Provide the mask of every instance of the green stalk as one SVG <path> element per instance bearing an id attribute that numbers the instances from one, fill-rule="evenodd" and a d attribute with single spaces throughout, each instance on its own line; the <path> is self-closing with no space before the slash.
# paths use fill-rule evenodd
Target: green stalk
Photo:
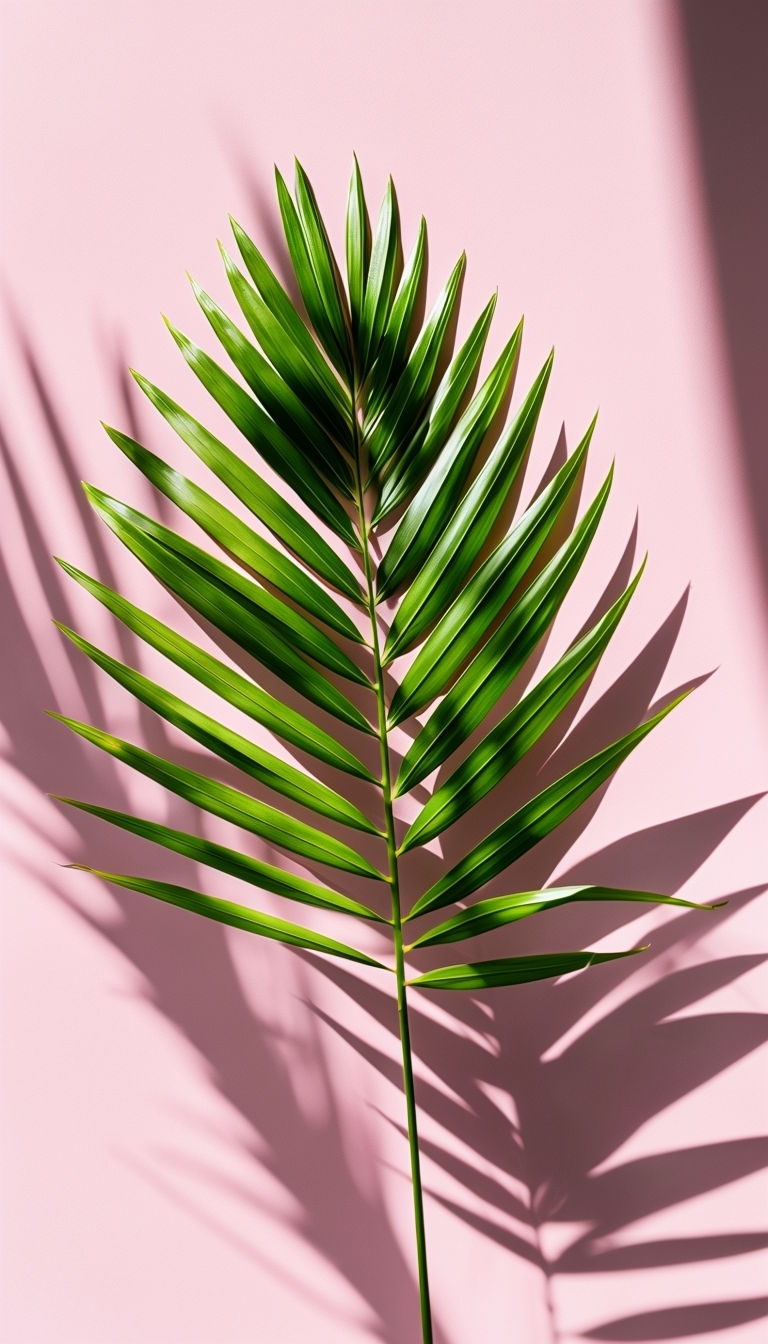
<path id="1" fill-rule="evenodd" d="M 355 416 L 355 468 L 358 521 L 361 538 L 374 663 L 385 823 L 394 940 L 397 1001 L 414 1211 L 423 1344 L 433 1344 L 432 1321 L 429 1290 L 423 1198 L 409 1020 L 406 992 L 397 849 L 392 801 L 392 785 L 387 726 L 387 707 L 376 610 L 374 578 L 370 546 L 371 528 L 366 518 L 364 491 L 357 418 L 357 386 L 353 390 L 353 404 Z"/>

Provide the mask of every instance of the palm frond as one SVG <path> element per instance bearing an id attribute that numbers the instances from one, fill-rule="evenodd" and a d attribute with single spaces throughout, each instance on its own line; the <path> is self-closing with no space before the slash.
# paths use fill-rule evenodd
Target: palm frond
<path id="1" fill-rule="evenodd" d="M 297 163 L 294 193 L 277 173 L 278 204 L 304 313 L 295 305 L 244 228 L 230 221 L 242 267 L 219 245 L 238 315 L 236 321 L 194 280 L 192 290 L 213 334 L 212 354 L 167 323 L 184 359 L 240 439 L 227 445 L 147 377 L 133 374 L 150 403 L 250 520 L 119 429 L 105 427 L 113 443 L 201 534 L 201 544 L 90 484 L 85 491 L 102 520 L 156 579 L 244 658 L 242 671 L 63 561 L 65 571 L 141 640 L 214 696 L 310 759 L 339 774 L 332 784 L 259 745 L 63 625 L 59 628 L 81 653 L 162 719 L 245 778 L 243 788 L 161 757 L 104 730 L 57 715 L 75 734 L 169 791 L 310 866 L 308 878 L 190 833 L 83 800 L 61 800 L 190 861 L 287 900 L 358 918 L 379 929 L 384 960 L 274 915 L 153 878 L 98 872 L 105 880 L 267 938 L 394 972 L 401 1031 L 425 1344 L 432 1338 L 406 990 L 479 990 L 559 976 L 644 950 L 527 953 L 410 973 L 404 956 L 491 933 L 529 916 L 576 902 L 622 901 L 712 907 L 653 892 L 592 886 L 556 887 L 466 902 L 574 813 L 679 702 L 675 701 L 526 799 L 405 908 L 399 858 L 468 817 L 481 828 L 479 804 L 574 705 L 624 617 L 643 568 L 611 607 L 499 718 L 493 713 L 555 619 L 589 550 L 610 495 L 612 470 L 577 522 L 573 505 L 596 425 L 489 552 L 487 544 L 518 490 L 550 379 L 552 352 L 503 427 L 523 337 L 521 321 L 476 387 L 496 301 L 492 296 L 455 353 L 452 344 L 466 259 L 462 254 L 422 323 L 426 276 L 426 226 L 423 219 L 404 264 L 397 196 L 390 180 L 373 228 L 355 159 L 345 225 L 345 283 L 308 176 Z M 447 774 L 397 842 L 394 802 L 447 762 Z M 314 869 L 344 872 L 388 893 L 389 915 L 316 879 Z M 394 780 L 387 734 L 410 719 L 413 738 Z M 405 943 L 404 924 L 450 906 L 455 912 Z M 327 827 L 365 834 L 382 852 L 376 863 Z M 385 668 L 410 651 L 414 658 L 390 696 Z M 364 762 L 372 738 L 379 744 L 380 776 Z M 386 630 L 380 609 L 398 599 Z M 381 814 L 370 818 L 360 784 Z M 258 684 L 264 672 L 278 692 Z"/>

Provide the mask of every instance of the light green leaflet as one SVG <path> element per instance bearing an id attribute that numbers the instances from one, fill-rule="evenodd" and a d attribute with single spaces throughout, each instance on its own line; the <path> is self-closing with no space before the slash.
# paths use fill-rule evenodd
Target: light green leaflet
<path id="1" fill-rule="evenodd" d="M 172 884 L 148 879 L 105 872 L 82 865 L 70 865 L 91 872 L 108 882 L 148 895 L 218 922 L 288 944 L 314 951 L 327 953 L 385 970 L 380 962 L 336 940 L 276 917 L 255 911 L 235 903 Z"/>
<path id="2" fill-rule="evenodd" d="M 456 965 L 429 972 L 408 981 L 409 985 L 422 988 L 450 990 L 472 990 L 506 986 L 566 975 L 578 970 L 630 956 L 647 950 L 647 945 L 621 952 L 603 953 L 581 951 L 497 959 L 472 964 Z"/>
<path id="3" fill-rule="evenodd" d="M 575 902 L 602 902 L 613 901 L 663 904 L 696 909 L 712 909 L 724 903 L 702 904 L 653 892 L 584 885 L 523 892 L 477 902 L 414 940 L 407 950 L 465 940 L 518 921 L 537 913 Z"/>
<path id="4" fill-rule="evenodd" d="M 139 837 L 182 855 L 196 862 L 288 899 L 319 908 L 358 916 L 364 919 L 387 924 L 391 922 L 367 906 L 298 875 L 212 841 L 142 818 L 111 809 L 61 796 L 54 795 L 60 801 L 108 822 Z"/>
<path id="5" fill-rule="evenodd" d="M 135 646 L 129 665 L 63 624 L 59 627 L 83 657 L 192 743 L 182 765 L 99 728 L 54 714 L 79 737 L 198 810 L 236 826 L 245 838 L 236 848 L 92 800 L 60 800 L 194 866 L 244 884 L 247 903 L 228 901 L 185 884 L 87 869 L 110 883 L 252 934 L 359 963 L 366 973 L 391 972 L 398 1013 L 413 1192 L 422 1342 L 433 1341 L 408 1003 L 412 991 L 480 991 L 566 975 L 644 951 L 536 951 L 423 970 L 421 953 L 505 929 L 512 940 L 519 920 L 579 903 L 617 901 L 712 909 L 694 900 L 636 889 L 629 871 L 618 888 L 580 885 L 492 896 L 483 890 L 596 794 L 682 696 L 549 782 L 516 787 L 516 808 L 490 830 L 481 806 L 531 750 L 561 740 L 627 608 L 642 571 L 541 676 L 528 676 L 525 694 L 514 696 L 515 680 L 550 631 L 587 557 L 610 495 L 612 468 L 595 489 L 588 460 L 595 424 L 532 500 L 521 489 L 554 358 L 537 350 L 533 384 L 512 397 L 524 324 L 489 346 L 495 294 L 468 329 L 458 320 L 464 253 L 441 288 L 427 275 L 427 231 L 423 218 L 404 256 L 396 192 L 390 179 L 372 228 L 360 167 L 355 158 L 344 221 L 342 273 L 311 182 L 297 163 L 293 193 L 278 171 L 277 201 L 298 297 L 295 303 L 243 226 L 231 219 L 239 261 L 219 244 L 230 295 L 227 309 L 194 280 L 193 292 L 208 324 L 209 352 L 167 322 L 177 347 L 226 427 L 221 439 L 143 374 L 133 376 L 155 410 L 191 454 L 198 480 L 116 427 L 106 432 L 148 485 L 167 499 L 174 521 L 161 521 L 91 485 L 87 498 L 113 533 L 197 624 L 191 637 L 62 560 L 64 571 L 119 621 Z M 452 828 L 453 856 L 428 888 L 405 891 L 402 855 Z M 330 930 L 316 931 L 250 907 L 255 888 L 320 911 Z M 332 936 L 337 915 L 366 922 L 376 956 Z M 145 645 L 171 664 L 172 685 L 140 671 Z M 396 831 L 395 801 L 420 786 L 409 827 Z M 396 774 L 389 733 L 401 724 L 409 738 Z M 290 762 L 255 735 L 254 723 L 298 754 Z M 205 712 L 185 698 L 184 679 L 207 695 Z M 275 851 L 269 863 L 247 852 L 254 836 Z M 220 780 L 221 762 L 239 772 L 240 788 Z M 423 781 L 445 766 L 436 788 L 424 796 Z M 590 481 L 580 518 L 577 505 L 584 480 Z M 335 891 L 340 871 L 352 894 Z M 396 659 L 413 655 L 399 678 Z"/>

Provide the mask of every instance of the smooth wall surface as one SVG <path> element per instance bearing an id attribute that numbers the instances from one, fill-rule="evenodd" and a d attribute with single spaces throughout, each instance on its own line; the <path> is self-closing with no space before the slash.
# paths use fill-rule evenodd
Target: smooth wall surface
<path id="1" fill-rule="evenodd" d="M 219 928 L 56 865 L 78 862 L 190 881 L 184 865 L 60 807 L 49 793 L 89 798 L 194 828 L 191 812 L 70 736 L 42 713 L 50 707 L 192 761 L 196 756 L 65 646 L 50 616 L 167 680 L 161 660 L 133 647 L 49 559 L 61 554 L 187 631 L 195 628 L 85 509 L 81 478 L 168 517 L 101 431 L 100 418 L 121 426 L 195 476 L 188 458 L 137 397 L 125 371 L 132 364 L 213 422 L 157 314 L 162 310 L 192 335 L 206 336 L 184 270 L 226 300 L 216 243 L 234 213 L 278 266 L 283 265 L 271 169 L 302 159 L 339 243 L 353 150 L 374 202 L 393 173 L 408 245 L 423 211 L 429 223 L 432 294 L 463 247 L 469 258 L 460 333 L 499 285 L 490 359 L 525 313 L 518 400 L 554 342 L 557 360 L 525 485 L 533 490 L 558 446 L 572 448 L 600 404 L 584 500 L 616 459 L 615 488 L 596 544 L 543 655 L 543 667 L 578 631 L 603 593 L 650 553 L 640 590 L 553 763 L 565 766 L 629 729 L 678 687 L 701 683 L 558 842 L 541 844 L 505 878 L 499 892 L 573 877 L 730 902 L 716 913 L 575 909 L 504 946 L 613 948 L 651 941 L 646 956 L 566 980 L 464 999 L 413 1000 L 436 1331 L 440 1344 L 763 1339 L 768 1311 L 765 973 L 768 804 L 764 263 L 766 99 L 754 54 L 766 46 L 761 3 L 480 0 L 473 6 L 417 0 L 285 0 L 280 4 L 6 0 L 2 7 L 3 262 L 2 549 L 2 1226 L 0 1336 L 4 1344 L 418 1344 L 418 1305 L 393 1006 L 375 979 Z"/>

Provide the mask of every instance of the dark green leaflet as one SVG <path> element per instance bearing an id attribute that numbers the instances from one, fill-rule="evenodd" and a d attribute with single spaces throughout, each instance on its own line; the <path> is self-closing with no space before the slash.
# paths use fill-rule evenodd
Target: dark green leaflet
<path id="1" fill-rule="evenodd" d="M 346 221 L 346 257 L 352 333 L 356 341 L 359 332 L 371 246 L 371 230 L 359 166 L 355 155 L 352 177 L 349 188 Z"/>
<path id="2" fill-rule="evenodd" d="M 362 685 L 369 685 L 367 677 L 331 638 L 274 594 L 244 574 L 140 512 L 88 485 L 86 489 L 89 498 L 104 520 L 134 554 L 151 568 L 156 557 L 171 555 L 186 563 L 189 572 L 201 572 L 210 577 L 218 588 L 231 592 L 244 600 L 257 621 L 265 622 L 280 640 L 338 674 Z"/>
<path id="3" fill-rule="evenodd" d="M 469 737 L 507 688 L 548 627 L 570 587 L 587 551 L 605 504 L 611 481 L 610 475 L 579 525 L 538 577 L 523 594 L 495 632 L 462 673 L 421 730 L 404 758 L 396 787 L 398 795 L 427 775 Z"/>
<path id="4" fill-rule="evenodd" d="M 430 554 L 455 512 L 456 504 L 480 447 L 509 388 L 519 347 L 521 328 L 517 329 L 447 440 L 444 433 L 482 352 L 491 309 L 489 305 L 472 332 L 468 342 L 460 353 L 458 366 L 449 368 L 450 386 L 442 395 L 440 387 L 430 410 L 430 422 L 424 442 L 418 452 L 404 454 L 401 465 L 405 473 L 415 468 L 415 478 L 420 480 L 419 457 L 433 453 L 435 443 L 443 445 L 434 467 L 413 497 L 399 524 L 377 574 L 377 600 L 390 596 L 414 575 Z M 387 482 L 382 493 L 382 502 L 387 498 Z M 431 443 L 433 423 L 436 430 L 435 440 Z"/>
<path id="5" fill-rule="evenodd" d="M 66 797 L 57 796 L 59 801 L 104 820 L 141 838 L 180 854 L 196 862 L 283 897 L 314 907 L 353 915 L 380 923 L 390 923 L 369 907 L 299 876 L 214 842 L 133 815 Z"/>
<path id="6" fill-rule="evenodd" d="M 639 727 L 618 740 L 544 789 L 492 832 L 464 858 L 418 899 L 409 915 L 409 919 L 463 899 L 490 881 L 569 816 L 609 778 L 629 754 L 683 697 L 680 697 Z"/>
<path id="7" fill-rule="evenodd" d="M 399 218 L 393 182 L 390 177 L 375 229 L 366 279 L 364 297 L 357 338 L 357 359 L 363 376 L 378 351 L 389 314 L 400 242 Z"/>
<path id="8" fill-rule="evenodd" d="M 385 970 L 382 964 L 369 956 L 333 939 L 276 917 L 252 910 L 238 904 L 168 883 L 106 872 L 83 865 L 70 865 L 74 868 L 91 873 L 111 883 L 177 906 L 215 921 L 288 944 L 341 957 Z"/>
<path id="9" fill-rule="evenodd" d="M 501 781 L 539 740 L 577 693 L 593 670 L 611 638 L 640 578 L 641 570 L 626 591 L 601 620 L 569 650 L 527 695 L 494 727 L 445 782 L 432 795 L 404 837 L 403 848 L 425 844 L 465 814 Z"/>
<path id="10" fill-rule="evenodd" d="M 295 392 L 304 399 L 319 421 L 342 447 L 352 451 L 352 413 L 349 393 L 325 359 L 293 305 L 264 259 L 238 224 L 231 219 L 233 233 L 250 278 L 246 279 L 221 243 L 220 249 L 225 268 L 234 296 L 247 323 L 270 362 Z"/>
<path id="11" fill-rule="evenodd" d="M 422 216 L 415 245 L 403 271 L 380 344 L 379 351 L 368 381 L 367 410 L 374 417 L 384 402 L 387 392 L 403 371 L 408 353 L 408 342 L 416 307 L 424 280 L 427 236 L 426 223 Z"/>
<path id="12" fill-rule="evenodd" d="M 351 372 L 350 327 L 347 299 L 340 273 L 322 217 L 320 213 L 312 186 L 299 161 L 295 158 L 295 198 L 311 262 L 325 310 L 333 324 L 335 333 L 347 359 L 345 372 Z"/>
<path id="13" fill-rule="evenodd" d="M 203 385 L 237 428 L 268 464 L 327 526 L 350 545 L 359 549 L 359 543 L 350 520 L 341 503 L 312 465 L 296 448 L 288 437 L 245 390 L 209 356 L 168 322 L 169 329 L 184 357 Z"/>
<path id="14" fill-rule="evenodd" d="M 105 425 L 106 432 L 113 441 L 149 480 L 200 526 L 222 549 L 263 580 L 272 584 L 303 609 L 345 637 L 356 642 L 364 642 L 356 626 L 326 591 L 280 550 L 265 540 L 206 492 L 127 435 Z"/>
<path id="15" fill-rule="evenodd" d="M 410 499 L 426 477 L 436 458 L 447 462 L 448 436 L 480 364 L 496 302 L 495 294 L 484 309 L 458 353 L 453 357 L 434 394 L 420 423 L 409 442 L 384 480 L 379 501 L 373 515 L 374 523 L 379 522 L 402 503 Z M 511 339 L 518 346 L 522 328 L 521 323 Z M 437 485 L 442 479 L 442 465 L 433 472 Z M 380 565 L 377 588 L 381 596 L 382 569 Z M 390 545 L 382 565 L 388 568 L 391 563 L 389 558 Z M 465 478 L 460 475 L 458 488 Z"/>
<path id="16" fill-rule="evenodd" d="M 348 845 L 255 799 L 247 794 L 166 760 L 93 727 L 53 713 L 52 717 L 63 723 L 84 739 L 190 802 L 312 862 L 319 862 L 362 876 L 384 880 L 382 875 Z"/>
<path id="17" fill-rule="evenodd" d="M 466 259 L 462 254 L 413 347 L 406 365 L 383 409 L 372 420 L 367 416 L 364 425 L 364 439 L 368 450 L 373 478 L 378 477 L 386 465 L 393 459 L 415 423 L 429 394 L 450 321 L 455 308 Z"/>
<path id="18" fill-rule="evenodd" d="M 299 453 L 310 460 L 321 475 L 330 479 L 334 487 L 349 498 L 353 495 L 354 480 L 350 463 L 330 436 L 309 411 L 301 397 L 297 395 L 254 346 L 230 320 L 221 308 L 192 278 L 193 293 L 219 341 L 263 408 Z"/>
<path id="19" fill-rule="evenodd" d="M 533 505 L 473 576 L 444 614 L 423 645 L 393 696 L 389 718 L 392 725 L 418 712 L 444 690 L 457 670 L 486 638 L 490 627 L 516 589 L 563 513 L 583 463 L 589 439 L 585 439 Z"/>
<path id="20" fill-rule="evenodd" d="M 341 382 L 323 357 L 307 327 L 262 255 L 242 228 L 230 217 L 233 233 L 245 265 L 268 314 L 267 323 L 271 317 L 283 333 L 280 337 L 275 327 L 268 325 L 266 341 L 262 341 L 262 333 L 255 332 L 272 363 L 278 367 L 297 351 L 313 377 L 342 412 L 345 424 L 351 427 L 352 415 L 351 399 L 348 388 Z M 293 365 L 280 370 L 289 382 Z M 290 343 L 286 346 L 285 336 L 290 337 Z"/>
<path id="21" fill-rule="evenodd" d="M 279 621 L 266 619 L 263 612 L 248 599 L 247 581 L 235 574 L 222 576 L 212 558 L 207 556 L 205 569 L 190 559 L 191 545 L 174 536 L 174 544 L 182 549 L 180 554 L 159 542 L 149 532 L 135 527 L 125 520 L 124 507 L 92 490 L 88 493 L 102 516 L 153 574 L 180 598 L 274 673 L 310 700 L 350 725 L 366 732 L 373 731 L 365 718 L 346 696 L 280 637 L 285 628 Z"/>
<path id="22" fill-rule="evenodd" d="M 384 661 L 388 662 L 411 647 L 438 615 L 469 571 L 487 538 L 522 465 L 531 442 L 550 372 L 552 355 L 539 376 L 510 432 L 502 437 L 443 530 L 434 548 L 401 602 L 390 631 L 384 653 Z"/>
<path id="23" fill-rule="evenodd" d="M 318 726 L 256 685 L 253 681 L 129 602 L 112 590 L 63 561 L 58 560 L 63 569 L 137 635 L 209 689 L 282 739 L 303 751 L 350 774 L 374 783 L 378 781 L 358 758 Z"/>
<path id="24" fill-rule="evenodd" d="M 174 694 L 89 643 L 63 625 L 58 627 L 83 653 L 156 713 L 218 756 L 266 786 L 321 815 L 371 834 L 383 834 L 353 803 L 325 785 L 261 748 L 183 701 Z"/>
<path id="25" fill-rule="evenodd" d="M 316 574 L 360 605 L 364 597 L 359 584 L 350 570 L 316 531 L 278 492 L 259 477 L 255 471 L 156 386 L 134 371 L 133 376 L 153 404 L 184 441 L 210 469 L 254 515 L 260 519 L 286 548 L 300 559 Z"/>

